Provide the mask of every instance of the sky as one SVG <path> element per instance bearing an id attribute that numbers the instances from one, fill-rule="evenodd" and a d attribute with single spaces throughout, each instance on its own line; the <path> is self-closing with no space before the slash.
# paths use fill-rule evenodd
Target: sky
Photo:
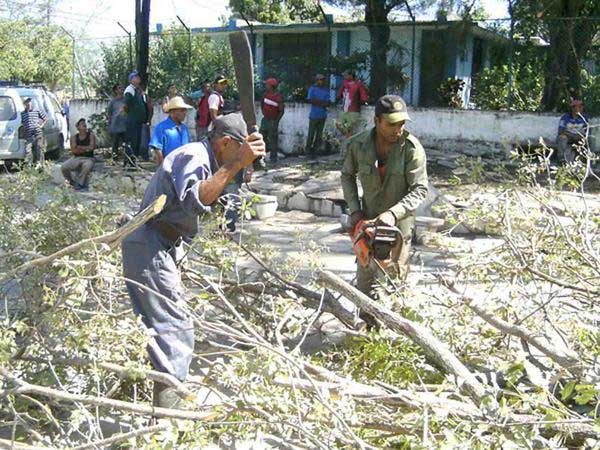
<path id="1" fill-rule="evenodd" d="M 134 18 L 135 0 L 61 0 L 52 16 L 52 21 L 61 25 L 79 37 L 99 37 L 122 36 L 126 33 L 117 25 L 118 21 L 127 29 L 134 32 Z M 177 21 L 176 15 L 180 17 L 188 27 L 192 28 L 214 26 L 220 26 L 222 16 L 228 17 L 230 13 L 227 7 L 229 0 L 152 0 L 151 5 L 150 31 L 155 31 L 157 22 L 165 26 Z M 506 0 L 481 0 L 490 18 L 503 18 L 508 16 Z M 336 10 L 324 4 L 325 12 L 335 14 Z"/>

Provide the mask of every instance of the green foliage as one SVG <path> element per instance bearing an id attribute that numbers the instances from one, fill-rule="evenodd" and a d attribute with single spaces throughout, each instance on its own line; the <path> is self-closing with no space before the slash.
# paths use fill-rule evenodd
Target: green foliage
<path id="1" fill-rule="evenodd" d="M 465 83 L 464 80 L 460 79 L 449 78 L 445 81 L 444 81 L 438 89 L 438 93 L 442 101 L 443 105 L 452 108 L 463 108 L 463 100 L 462 95 Z"/>
<path id="2" fill-rule="evenodd" d="M 368 339 L 355 341 L 350 348 L 346 357 L 349 364 L 350 373 L 354 379 L 377 380 L 399 386 L 404 386 L 415 383 L 440 382 L 439 376 L 426 372 L 424 356 L 421 349 L 409 340 L 405 338 L 400 338 L 393 340 L 378 334 L 373 334 Z"/>
<path id="3" fill-rule="evenodd" d="M 147 90 L 152 99 L 161 99 L 166 95 L 169 86 L 173 84 L 178 87 L 180 94 L 189 95 L 188 84 L 189 74 L 191 73 L 191 91 L 199 89 L 203 80 L 207 78 L 212 81 L 219 73 L 230 79 L 230 86 L 227 96 L 236 98 L 237 94 L 233 65 L 230 48 L 226 39 L 212 39 L 202 35 L 192 35 L 191 72 L 189 68 L 188 56 L 189 50 L 188 35 L 182 27 L 171 27 L 162 33 L 151 38 L 149 48 L 150 59 L 149 72 L 149 86 Z M 125 85 L 130 68 L 125 63 L 128 59 L 128 43 L 124 40 L 120 40 L 111 45 L 102 45 L 101 50 L 104 69 L 95 82 L 96 90 L 106 96 L 111 96 L 113 84 L 120 84 Z"/>
<path id="4" fill-rule="evenodd" d="M 316 21 L 322 17 L 316 2 L 309 0 L 290 0 L 286 1 L 278 0 L 229 0 L 229 6 L 231 10 L 247 20 L 265 23 L 273 23 L 280 24 L 292 22 L 307 21 Z"/>
<path id="5" fill-rule="evenodd" d="M 0 20 L 0 79 L 14 79 L 24 81 L 35 81 L 42 82 L 52 89 L 67 85 L 70 81 L 72 58 L 71 59 L 72 45 L 71 40 L 57 27 L 49 27 L 35 24 L 30 21 L 16 21 Z"/>
<path id="6" fill-rule="evenodd" d="M 582 89 L 586 112 L 590 116 L 596 116 L 600 115 L 600 73 L 593 74 L 584 69 L 582 72 Z"/>
<path id="7" fill-rule="evenodd" d="M 509 81 L 509 66 L 504 64 L 499 66 L 484 69 L 475 81 L 471 97 L 471 102 L 475 103 L 478 108 L 493 110 L 504 110 L 509 109 L 509 97 L 511 91 Z M 544 86 L 544 73 L 538 62 L 532 60 L 516 66 L 513 72 L 512 103 L 510 109 L 520 111 L 536 111 L 540 109 Z"/>

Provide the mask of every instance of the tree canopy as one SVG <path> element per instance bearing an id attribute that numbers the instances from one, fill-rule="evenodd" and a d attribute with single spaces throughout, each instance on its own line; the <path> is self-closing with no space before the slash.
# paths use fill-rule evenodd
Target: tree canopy
<path id="1" fill-rule="evenodd" d="M 545 109 L 554 110 L 563 108 L 571 96 L 584 96 L 583 82 L 586 75 L 584 68 L 586 60 L 598 58 L 597 49 L 595 57 L 593 43 L 600 30 L 600 3 L 596 0 L 514 0 L 512 10 L 516 31 L 527 40 L 532 37 L 540 37 L 549 44 L 545 49 L 545 85 L 542 103 Z"/>
<path id="2" fill-rule="evenodd" d="M 67 85 L 71 80 L 72 61 L 71 57 L 72 45 L 70 38 L 59 29 L 53 26 L 33 25 L 29 22 L 21 21 L 0 20 L 0 79 L 17 79 L 25 81 L 39 81 L 44 83 L 53 90 L 62 85 Z"/>
<path id="3" fill-rule="evenodd" d="M 264 23 L 285 23 L 303 21 L 315 21 L 320 19 L 320 12 L 316 2 L 312 0 L 230 0 L 229 5 L 232 10 L 243 18 L 250 20 L 255 20 Z"/>

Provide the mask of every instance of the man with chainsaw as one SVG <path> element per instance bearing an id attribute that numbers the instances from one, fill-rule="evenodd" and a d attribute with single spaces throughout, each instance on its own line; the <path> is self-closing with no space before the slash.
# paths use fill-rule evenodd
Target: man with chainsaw
<path id="1" fill-rule="evenodd" d="M 357 288 L 366 294 L 375 297 L 381 297 L 383 286 L 397 277 L 403 280 L 407 276 L 410 245 L 415 222 L 415 212 L 419 204 L 426 198 L 428 187 L 425 152 L 418 139 L 405 130 L 405 121 L 410 120 L 405 102 L 400 96 L 386 95 L 378 100 L 375 107 L 374 127 L 350 138 L 341 176 L 344 197 L 351 215 L 351 233 L 357 258 Z M 360 180 L 363 192 L 360 199 L 356 178 Z"/>

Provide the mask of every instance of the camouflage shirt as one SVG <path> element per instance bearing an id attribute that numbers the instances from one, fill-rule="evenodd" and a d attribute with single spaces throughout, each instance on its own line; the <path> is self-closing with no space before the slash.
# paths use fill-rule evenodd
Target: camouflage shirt
<path id="1" fill-rule="evenodd" d="M 382 183 L 377 165 L 377 157 L 375 139 L 375 127 L 352 137 L 348 142 L 346 158 L 341 173 L 341 180 L 345 200 L 351 213 L 362 209 L 367 219 L 371 219 L 388 210 L 392 212 L 396 218 L 396 224 L 406 238 L 410 236 L 414 227 L 416 209 L 427 196 L 428 186 L 425 151 L 417 138 L 405 131 L 398 142 L 392 146 L 386 165 L 385 176 Z M 363 189 L 362 202 L 360 198 L 357 183 L 357 175 Z"/>

